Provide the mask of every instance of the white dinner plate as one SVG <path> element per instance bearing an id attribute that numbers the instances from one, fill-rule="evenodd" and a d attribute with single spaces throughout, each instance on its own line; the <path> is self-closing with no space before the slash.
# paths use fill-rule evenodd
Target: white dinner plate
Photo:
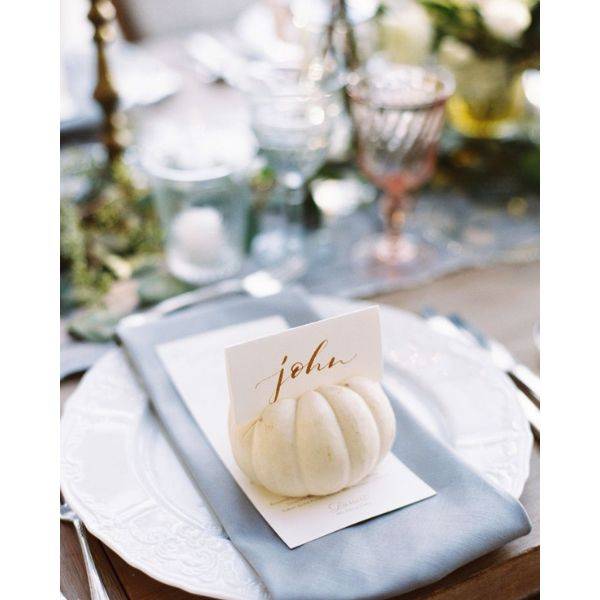
<path id="1" fill-rule="evenodd" d="M 88 372 L 67 403 L 61 426 L 61 487 L 66 500 L 80 516 L 90 531 L 130 564 L 158 580 L 196 594 L 222 599 L 249 600 L 268 597 L 265 588 L 226 536 L 219 523 L 175 456 L 120 350 L 109 352 Z M 518 405 L 514 389 L 507 377 L 493 366 L 481 351 L 432 331 L 421 319 L 407 312 L 382 306 L 381 311 L 387 384 L 425 426 L 454 449 L 464 460 L 495 484 L 518 498 L 528 476 L 532 437 L 526 420 Z M 313 299 L 314 308 L 325 317 L 356 309 L 365 303 L 323 297 Z"/>

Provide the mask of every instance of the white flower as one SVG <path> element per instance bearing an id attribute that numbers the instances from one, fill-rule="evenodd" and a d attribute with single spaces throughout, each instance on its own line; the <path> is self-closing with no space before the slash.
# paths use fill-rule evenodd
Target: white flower
<path id="1" fill-rule="evenodd" d="M 517 40 L 529 26 L 531 22 L 531 15 L 529 10 L 522 0 L 486 0 L 480 3 L 480 9 L 486 28 L 495 36 L 500 39 L 511 41 Z"/>
<path id="2" fill-rule="evenodd" d="M 433 39 L 433 27 L 425 9 L 413 0 L 388 2 L 388 9 L 380 23 L 381 44 L 382 48 L 389 58 L 395 62 L 414 64 L 422 63 L 429 56 Z"/>
<path id="3" fill-rule="evenodd" d="M 471 61 L 475 58 L 475 53 L 471 47 L 453 37 L 445 36 L 441 41 L 438 52 L 441 63 L 453 68 L 457 68 Z"/>

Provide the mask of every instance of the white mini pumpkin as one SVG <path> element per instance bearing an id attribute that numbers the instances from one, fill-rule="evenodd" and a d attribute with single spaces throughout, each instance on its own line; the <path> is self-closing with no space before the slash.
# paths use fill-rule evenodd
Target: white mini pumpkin
<path id="1" fill-rule="evenodd" d="M 276 494 L 293 497 L 331 494 L 356 484 L 372 471 L 389 451 L 394 440 L 396 427 L 394 414 L 387 397 L 379 383 L 363 377 L 355 377 L 339 385 L 329 385 L 304 393 L 298 398 L 285 398 L 267 406 L 258 418 L 243 426 L 237 426 L 231 408 L 229 416 L 229 434 L 234 456 L 239 466 L 249 479 Z"/>

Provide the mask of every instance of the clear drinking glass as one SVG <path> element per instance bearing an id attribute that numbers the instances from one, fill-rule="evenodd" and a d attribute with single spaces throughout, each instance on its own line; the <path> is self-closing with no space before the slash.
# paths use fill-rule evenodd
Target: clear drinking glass
<path id="1" fill-rule="evenodd" d="M 373 259 L 386 264 L 407 269 L 419 267 L 435 250 L 423 240 L 402 233 L 407 217 L 414 205 L 413 193 L 419 190 L 430 178 L 435 168 L 438 146 L 444 120 L 445 103 L 453 92 L 454 84 L 452 76 L 444 69 L 402 65 L 390 66 L 375 73 L 353 74 L 349 90 L 358 140 L 358 161 L 361 169 L 383 194 L 381 209 L 385 228 L 383 233 L 362 241 L 357 248 L 358 260 Z"/>
<path id="2" fill-rule="evenodd" d="M 165 258 L 168 269 L 175 277 L 192 284 L 203 284 L 235 274 L 242 267 L 246 232 L 251 195 L 248 180 L 248 169 L 254 154 L 250 135 L 232 131 L 216 130 L 211 132 L 199 131 L 192 141 L 183 136 L 175 148 L 162 146 L 146 152 L 141 159 L 150 180 L 153 196 L 165 237 Z"/>
<path id="3" fill-rule="evenodd" d="M 339 87 L 330 81 L 311 78 L 310 73 L 300 68 L 262 64 L 256 65 L 248 80 L 252 128 L 262 151 L 276 174 L 278 184 L 285 190 L 281 208 L 283 227 L 260 235 L 254 244 L 260 262 L 276 262 L 288 254 L 304 252 L 303 217 L 303 204 L 306 182 L 321 166 L 326 160 L 335 121 L 340 112 Z"/>

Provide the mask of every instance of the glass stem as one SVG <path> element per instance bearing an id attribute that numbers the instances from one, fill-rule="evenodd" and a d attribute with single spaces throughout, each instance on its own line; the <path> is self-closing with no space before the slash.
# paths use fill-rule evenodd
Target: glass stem
<path id="1" fill-rule="evenodd" d="M 381 208 L 385 224 L 385 233 L 380 239 L 375 249 L 375 255 L 381 261 L 389 265 L 398 265 L 412 261 L 417 253 L 417 246 L 403 235 L 407 216 L 412 208 L 413 202 L 411 197 L 407 195 L 399 196 L 385 196 L 382 200 Z"/>
<path id="2" fill-rule="evenodd" d="M 387 195 L 382 199 L 382 214 L 385 226 L 385 232 L 390 241 L 398 241 L 403 232 L 409 207 L 410 201 L 408 196 L 394 197 Z"/>
<path id="3" fill-rule="evenodd" d="M 285 190 L 284 209 L 286 220 L 286 245 L 291 252 L 302 252 L 304 244 L 304 236 L 303 213 L 305 190 L 305 185 L 304 180 L 298 175 L 294 174 L 290 174 L 282 178 L 281 183 Z"/>

